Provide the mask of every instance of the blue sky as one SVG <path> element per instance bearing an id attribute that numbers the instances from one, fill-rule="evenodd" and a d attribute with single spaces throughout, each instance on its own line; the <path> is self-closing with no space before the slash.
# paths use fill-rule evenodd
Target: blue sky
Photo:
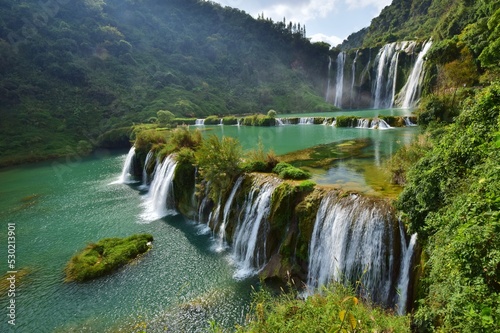
<path id="1" fill-rule="evenodd" d="M 265 17 L 270 17 L 275 21 L 282 21 L 284 16 L 288 22 L 291 21 L 306 25 L 307 35 L 314 41 L 324 41 L 330 43 L 333 47 L 340 43 L 350 34 L 368 26 L 373 18 L 377 16 L 384 7 L 390 4 L 393 0 L 275 0 L 214 0 L 223 5 L 238 8 L 245 11 L 256 18 L 259 13 L 264 13 Z"/>

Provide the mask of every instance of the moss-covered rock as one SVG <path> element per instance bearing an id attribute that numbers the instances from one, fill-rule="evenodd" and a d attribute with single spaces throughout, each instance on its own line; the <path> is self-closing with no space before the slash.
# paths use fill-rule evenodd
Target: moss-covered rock
<path id="1" fill-rule="evenodd" d="M 71 258 L 65 268 L 66 278 L 67 282 L 73 281 L 82 282 L 100 277 L 111 273 L 146 252 L 151 248 L 151 243 L 153 240 L 153 236 L 149 234 L 132 235 L 127 238 L 109 238 L 103 239 L 96 243 L 92 243 Z"/>
<path id="2" fill-rule="evenodd" d="M 173 183 L 175 201 L 177 209 L 184 215 L 191 218 L 195 217 L 197 212 L 195 196 L 195 185 L 196 181 L 195 176 L 196 170 L 194 165 L 195 161 L 193 151 L 183 147 L 176 155 L 177 165 L 175 171 Z"/>

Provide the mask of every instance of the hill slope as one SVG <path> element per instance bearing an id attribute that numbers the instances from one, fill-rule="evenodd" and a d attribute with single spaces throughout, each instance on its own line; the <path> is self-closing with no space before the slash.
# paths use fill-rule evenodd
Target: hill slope
<path id="1" fill-rule="evenodd" d="M 35 0 L 19 1 L 0 0 L 0 138 L 1 164 L 70 153 L 82 153 L 96 143 L 96 137 L 110 129 L 146 121 L 160 110 L 169 110 L 179 117 L 198 117 L 215 114 L 266 112 L 270 107 L 281 113 L 331 109 L 321 96 L 324 90 L 328 47 L 320 44 L 312 45 L 304 36 L 304 30 L 286 22 L 275 23 L 264 19 L 255 20 L 244 12 L 203 1 L 191 0 L 154 1 L 82 0 L 71 1 L 52 0 L 43 5 Z"/>

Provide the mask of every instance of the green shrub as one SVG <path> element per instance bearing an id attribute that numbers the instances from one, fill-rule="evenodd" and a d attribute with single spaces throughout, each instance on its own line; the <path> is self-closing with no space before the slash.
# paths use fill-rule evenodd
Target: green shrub
<path id="1" fill-rule="evenodd" d="M 289 167 L 294 167 L 290 164 L 285 162 L 279 162 L 273 169 L 272 171 L 277 174 L 280 174 L 282 170 Z"/>
<path id="2" fill-rule="evenodd" d="M 81 282 L 96 278 L 110 273 L 131 261 L 141 254 L 145 253 L 151 248 L 148 243 L 153 242 L 153 236 L 149 234 L 132 235 L 127 238 L 109 238 L 101 240 L 94 244 L 90 244 L 84 249 L 72 257 L 66 266 L 65 270 L 67 282 L 72 281 L 76 281 Z"/>
<path id="3" fill-rule="evenodd" d="M 238 123 L 238 119 L 236 117 L 232 116 L 228 116 L 223 118 L 223 124 L 226 125 L 237 125 Z"/>
<path id="4" fill-rule="evenodd" d="M 196 121 L 196 118 L 175 118 L 174 121 L 175 124 L 180 125 L 195 125 Z"/>
<path id="5" fill-rule="evenodd" d="M 292 166 L 284 169 L 279 173 L 279 176 L 284 179 L 289 179 L 298 180 L 307 179 L 311 177 L 310 173 L 306 171 Z"/>
<path id="6" fill-rule="evenodd" d="M 316 183 L 310 180 L 305 180 L 300 183 L 300 184 L 296 186 L 297 191 L 302 192 L 309 192 L 313 191 L 315 186 L 316 186 Z"/>
<path id="7" fill-rule="evenodd" d="M 357 117 L 351 116 L 339 116 L 337 117 L 336 118 L 336 127 L 355 127 L 357 123 L 357 120 L 361 118 Z"/>
<path id="8" fill-rule="evenodd" d="M 216 202 L 221 194 L 224 198 L 225 193 L 231 189 L 235 179 L 242 171 L 240 164 L 242 159 L 242 148 L 240 144 L 236 139 L 229 137 L 224 137 L 220 140 L 217 136 L 212 135 L 203 140 L 199 148 L 195 153 L 200 173 L 205 180 L 211 183 L 210 197 Z"/>
<path id="9" fill-rule="evenodd" d="M 204 124 L 207 125 L 219 125 L 221 119 L 218 117 L 213 115 L 206 118 Z"/>
<path id="10" fill-rule="evenodd" d="M 364 304 L 355 296 L 355 291 L 334 282 L 330 287 L 324 289 L 321 294 L 316 294 L 304 299 L 298 296 L 293 286 L 291 291 L 275 297 L 272 292 L 264 288 L 254 294 L 251 309 L 250 320 L 245 327 L 239 327 L 237 332 L 350 332 L 379 332 L 410 333 L 410 321 L 408 316 L 399 316 L 387 313 L 385 310 Z"/>

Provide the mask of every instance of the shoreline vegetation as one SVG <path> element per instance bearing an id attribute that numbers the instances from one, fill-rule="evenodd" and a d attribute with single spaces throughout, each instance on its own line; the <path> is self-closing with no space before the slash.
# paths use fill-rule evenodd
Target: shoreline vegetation
<path id="1" fill-rule="evenodd" d="M 136 128 L 149 125 L 153 128 L 156 124 L 158 129 L 191 126 L 199 127 L 220 125 L 235 126 L 251 126 L 268 127 L 301 124 L 301 120 L 310 125 L 321 125 L 339 127 L 360 127 L 360 122 L 365 120 L 364 124 L 369 124 L 377 120 L 382 120 L 392 127 L 404 127 L 408 123 L 417 124 L 417 116 L 391 116 L 369 117 L 350 116 L 324 117 L 295 117 L 289 114 L 278 117 L 271 109 L 267 115 L 261 114 L 242 116 L 209 116 L 203 119 L 191 118 L 176 118 L 172 113 L 173 117 L 164 122 L 160 121 L 161 117 L 152 117 L 149 124 L 139 124 L 113 129 L 102 134 L 97 139 L 89 141 L 82 140 L 75 145 L 68 144 L 65 148 L 46 152 L 38 150 L 21 153 L 17 152 L 13 155 L 7 155 L 0 157 L 0 169 L 26 164 L 48 161 L 66 160 L 73 161 L 89 155 L 100 149 L 115 149 L 130 148 L 130 142 L 134 140 L 134 132 Z M 166 111 L 159 111 L 160 114 Z"/>
<path id="2" fill-rule="evenodd" d="M 66 277 L 64 282 L 83 282 L 104 276 L 112 273 L 123 266 L 129 263 L 143 254 L 149 251 L 152 247 L 153 236 L 149 234 L 138 234 L 125 238 L 109 238 L 103 239 L 95 243 L 88 244 L 85 248 L 73 256 L 67 264 L 65 270 Z"/>

